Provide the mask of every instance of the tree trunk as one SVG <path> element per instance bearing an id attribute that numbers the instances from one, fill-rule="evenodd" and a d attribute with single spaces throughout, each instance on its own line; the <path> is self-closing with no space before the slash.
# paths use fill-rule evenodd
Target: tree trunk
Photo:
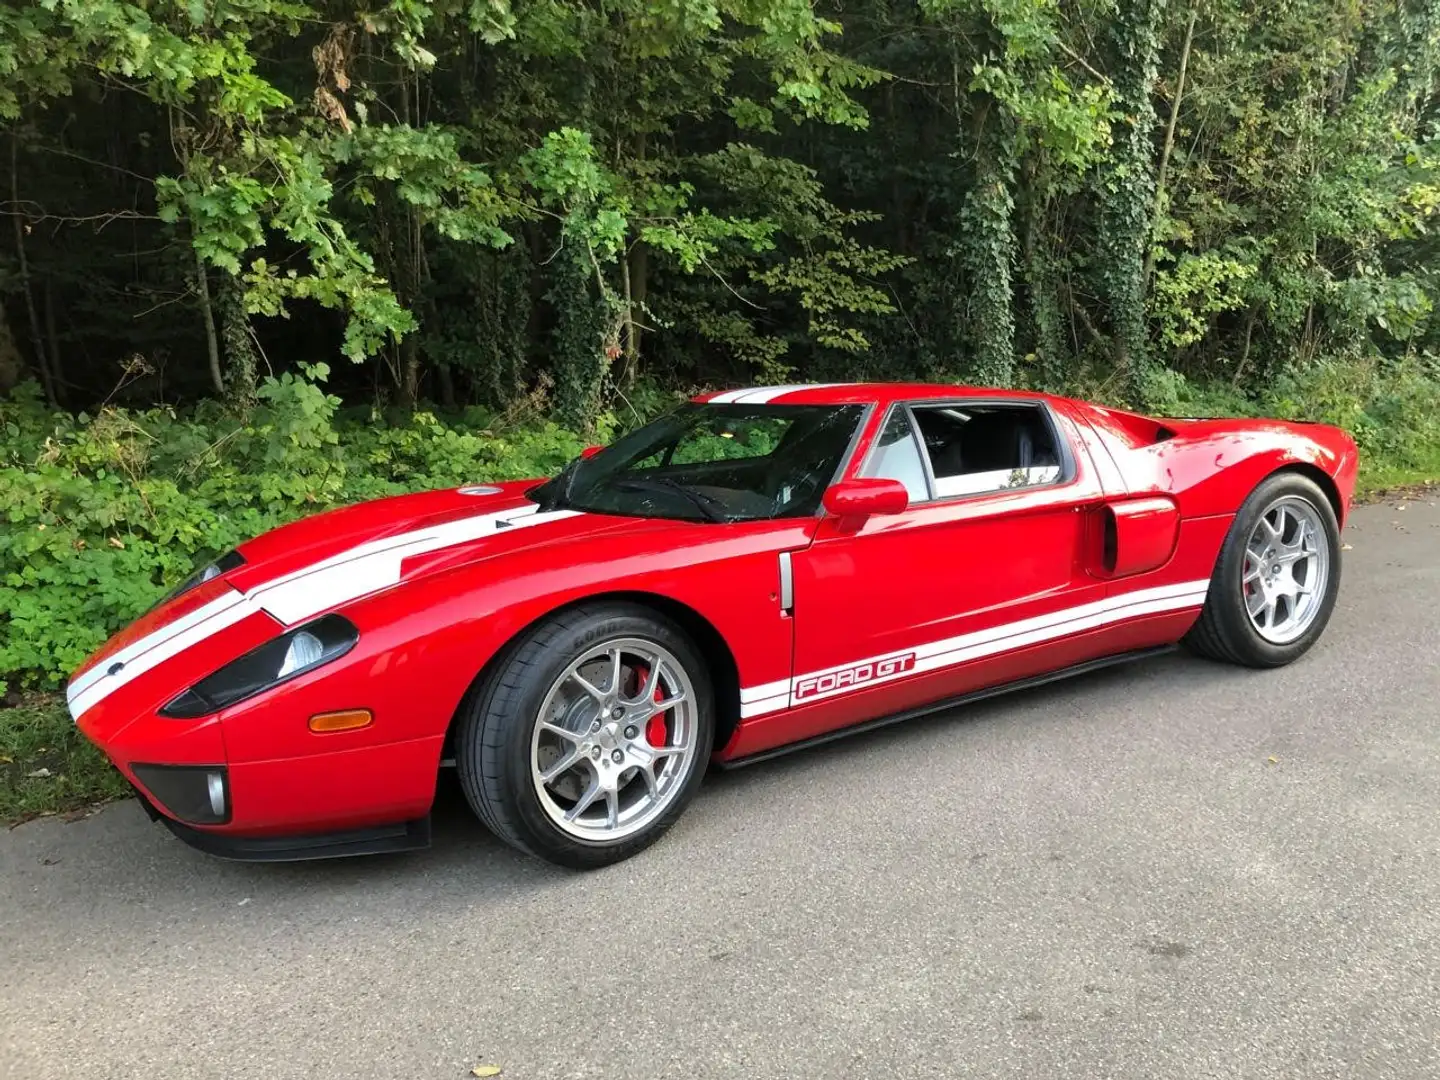
<path id="1" fill-rule="evenodd" d="M 435 365 L 435 371 L 440 390 L 442 404 L 446 410 L 454 410 L 457 406 L 457 398 L 453 375 L 448 364 L 438 361 Z"/>
<path id="2" fill-rule="evenodd" d="M 1046 389 L 1058 389 L 1064 382 L 1064 340 L 1049 245 L 1042 231 L 1046 206 L 1038 192 L 1034 166 L 1032 161 L 1026 167 L 1024 184 L 1031 197 L 1027 200 L 1023 252 L 1025 284 L 1033 327 L 1041 385 Z"/>
<path id="3" fill-rule="evenodd" d="M 958 249 L 968 287 L 960 302 L 969 310 L 963 331 L 973 345 L 973 359 L 969 376 L 979 384 L 1005 387 L 1013 378 L 1015 326 L 1013 268 L 1017 247 L 1014 219 L 1014 126 L 1003 108 L 984 93 L 973 102 L 972 132 L 975 160 L 973 184 L 965 193 L 961 207 Z"/>
<path id="4" fill-rule="evenodd" d="M 629 389 L 637 377 L 643 329 L 637 321 L 636 313 L 643 310 L 647 294 L 648 252 L 644 241 L 637 237 L 627 250 L 621 266 L 625 305 L 623 324 L 624 330 L 624 361 L 621 378 L 622 385 Z M 631 151 L 636 162 L 644 163 L 647 151 L 647 136 L 643 130 L 635 134 Z"/>
<path id="5" fill-rule="evenodd" d="M 31 332 L 32 343 L 46 398 L 52 406 L 58 403 L 40 320 L 36 306 L 25 242 L 26 227 L 21 216 L 18 180 L 18 136 L 12 129 L 11 138 L 11 204 L 15 209 L 12 215 L 18 269 Z"/>
<path id="6" fill-rule="evenodd" d="M 1157 171 L 1155 194 L 1151 212 L 1150 237 L 1145 260 L 1144 276 L 1147 292 L 1153 274 L 1155 261 L 1154 239 L 1163 207 L 1168 167 L 1173 150 L 1175 132 L 1184 92 L 1198 9 L 1192 9 L 1188 21 L 1180 59 L 1175 92 L 1171 105 L 1161 156 Z"/>
<path id="7" fill-rule="evenodd" d="M 12 332 L 8 316 L 3 305 L 3 300 L 0 300 L 0 394 L 6 394 L 19 382 L 23 369 L 22 360 Z"/>
<path id="8" fill-rule="evenodd" d="M 242 417 L 246 415 L 256 399 L 259 360 L 244 308 L 240 285 L 235 279 L 224 276 L 216 292 L 220 319 L 220 331 L 229 378 L 226 397 L 231 409 Z"/>
<path id="9" fill-rule="evenodd" d="M 1251 349 L 1253 331 L 1260 311 L 1260 305 L 1257 304 L 1251 308 L 1246 323 L 1244 343 L 1241 357 L 1237 365 L 1232 381 L 1232 386 L 1238 388 L 1246 371 Z"/>
<path id="10" fill-rule="evenodd" d="M 405 335 L 400 344 L 400 351 L 402 368 L 400 389 L 402 407 L 413 412 L 419 401 L 420 361 L 418 341 L 414 333 Z"/>
<path id="11" fill-rule="evenodd" d="M 197 249 L 194 254 L 197 273 L 197 288 L 200 299 L 201 313 L 206 336 L 209 371 L 213 389 L 216 395 L 224 397 L 225 389 L 221 366 L 219 347 L 214 311 L 209 285 L 207 269 L 202 256 Z"/>
<path id="12" fill-rule="evenodd" d="M 44 288 L 44 314 L 47 342 L 48 356 L 57 403 L 64 404 L 67 385 L 64 372 L 57 328 L 56 313 L 51 278 L 46 276 Z"/>
<path id="13" fill-rule="evenodd" d="M 623 385 L 627 388 L 633 385 L 637 376 L 643 330 L 636 318 L 636 311 L 643 312 L 648 286 L 648 250 L 643 241 L 637 239 L 626 254 L 622 269 L 626 305 L 625 318 L 625 361 L 622 378 Z"/>
<path id="14" fill-rule="evenodd" d="M 1158 26 L 1164 0 L 1121 0 L 1107 23 L 1116 106 L 1121 115 L 1107 166 L 1099 173 L 1099 245 L 1096 280 L 1109 312 L 1114 365 L 1132 402 L 1143 403 L 1148 383 L 1149 350 L 1144 270 L 1150 235 L 1150 210 L 1155 190 L 1155 160 L 1153 131 L 1156 118 L 1152 95 L 1158 60 Z"/>

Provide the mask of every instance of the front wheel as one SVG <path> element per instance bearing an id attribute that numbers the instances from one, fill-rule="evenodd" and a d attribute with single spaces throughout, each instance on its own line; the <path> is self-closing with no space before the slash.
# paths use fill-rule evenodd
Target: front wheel
<path id="1" fill-rule="evenodd" d="M 714 727 L 711 682 L 696 647 L 676 624 L 650 609 L 628 604 L 604 604 L 567 611 L 539 624 L 512 647 L 463 715 L 457 742 L 457 768 L 468 802 L 488 827 L 512 846 L 570 868 L 595 868 L 625 859 L 657 840 L 694 797 L 711 751 Z"/>
<path id="2" fill-rule="evenodd" d="M 1313 481 L 1297 473 L 1284 472 L 1268 477 L 1251 493 L 1234 519 L 1216 564 L 1201 617 L 1185 640 L 1195 651 L 1210 658 L 1260 668 L 1282 666 L 1300 657 L 1318 640 L 1330 618 L 1338 592 L 1341 568 L 1339 527 L 1330 501 Z"/>

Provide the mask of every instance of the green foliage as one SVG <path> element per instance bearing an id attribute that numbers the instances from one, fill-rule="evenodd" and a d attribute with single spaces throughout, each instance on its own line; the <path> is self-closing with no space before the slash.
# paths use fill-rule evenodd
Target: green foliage
<path id="1" fill-rule="evenodd" d="M 1153 312 L 1159 327 L 1161 341 L 1176 349 L 1196 344 L 1204 338 L 1209 323 L 1214 316 L 1243 308 L 1246 303 L 1245 283 L 1255 277 L 1257 270 L 1253 265 L 1233 258 L 1226 258 L 1215 252 L 1206 252 L 1199 255 L 1183 255 L 1173 267 L 1163 267 L 1157 272 L 1154 288 Z"/>
<path id="2" fill-rule="evenodd" d="M 110 634 L 150 606 L 166 589 L 186 576 L 197 560 L 220 554 L 245 539 L 325 507 L 422 488 L 550 474 L 587 444 L 579 434 L 533 419 L 519 427 L 503 427 L 496 418 L 477 413 L 461 426 L 421 411 L 396 424 L 377 423 L 379 416 L 341 414 L 338 399 L 313 381 L 287 373 L 261 382 L 254 409 L 243 423 L 205 407 L 192 412 L 110 409 L 77 418 L 44 408 L 32 383 L 0 406 L 0 501 L 6 516 L 0 546 L 0 680 L 13 686 L 53 688 Z M 614 421 L 604 416 L 590 419 L 603 437 Z"/>
<path id="3" fill-rule="evenodd" d="M 608 412 L 626 413 L 640 386 L 666 393 L 720 383 L 887 378 L 959 379 L 1047 388 L 1092 385 L 1135 406 L 1172 407 L 1195 387 L 1229 383 L 1250 402 L 1323 363 L 1375 373 L 1361 400 L 1439 347 L 1440 8 L 1433 2 L 1298 0 L 1257 12 L 1239 0 L 931 0 L 818 7 L 796 0 L 392 1 L 356 7 L 320 0 L 20 0 L 0 10 L 0 114 L 7 122 L 2 200 L 19 225 L 0 254 L 1 389 L 33 374 L 54 404 L 147 406 L 221 396 L 233 423 L 264 407 L 262 376 L 283 380 L 317 358 L 335 362 L 328 392 L 351 405 L 515 409 L 539 394 L 565 426 L 583 431 Z"/>
<path id="4" fill-rule="evenodd" d="M 1144 400 L 1150 363 L 1143 259 L 1149 245 L 1156 166 L 1153 144 L 1156 115 L 1152 96 L 1161 42 L 1160 16 L 1164 8 L 1163 0 L 1119 0 L 1109 23 L 1109 59 L 1112 64 L 1116 107 L 1122 116 L 1108 161 L 1100 173 L 1096 282 L 1108 307 L 1116 366 L 1127 380 L 1131 396 Z"/>

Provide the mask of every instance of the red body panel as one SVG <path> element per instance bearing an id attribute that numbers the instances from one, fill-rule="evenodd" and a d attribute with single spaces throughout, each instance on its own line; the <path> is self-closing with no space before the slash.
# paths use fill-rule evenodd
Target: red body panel
<path id="1" fill-rule="evenodd" d="M 1180 517 L 1178 506 L 1173 497 L 1153 496 L 1111 501 L 1099 517 L 1101 553 L 1095 563 L 1104 576 L 1114 579 L 1161 569 L 1174 555 L 1179 535 Z"/>
<path id="2" fill-rule="evenodd" d="M 870 720 L 1005 683 L 1036 676 L 1114 654 L 1172 643 L 1180 638 L 1195 620 L 1192 613 L 1150 615 L 1128 622 L 1118 629 L 1089 631 L 1046 644 L 1023 647 L 997 657 L 948 669 L 928 679 L 910 678 L 894 683 L 886 683 L 816 704 L 801 704 L 786 712 L 764 717 L 743 725 L 727 750 L 731 757 L 741 758 L 822 735 Z"/>
<path id="3" fill-rule="evenodd" d="M 1278 422 L 1157 420 L 1041 395 L 915 384 L 812 387 L 766 392 L 766 401 L 873 405 L 840 479 L 856 479 L 891 403 L 971 397 L 1044 403 L 1073 464 L 1060 484 L 927 502 L 895 514 L 714 524 L 560 511 L 542 512 L 523 495 L 534 481 L 403 496 L 316 515 L 244 544 L 244 565 L 161 606 L 107 643 L 71 680 L 71 706 L 83 731 L 134 780 L 133 763 L 223 765 L 228 769 L 233 820 L 212 830 L 246 836 L 313 833 L 413 819 L 428 812 L 446 735 L 467 691 L 487 664 L 517 633 L 560 607 L 593 597 L 621 595 L 663 605 L 709 624 L 728 648 L 738 676 L 739 700 L 720 702 L 720 713 L 739 718 L 716 758 L 734 760 L 927 703 L 1123 652 L 1177 641 L 1194 622 L 1233 514 L 1259 481 L 1279 468 L 1302 467 L 1329 484 L 1343 521 L 1358 466 L 1354 443 L 1336 428 Z M 175 721 L 158 713 L 176 694 L 290 626 L 334 609 L 359 629 L 358 643 L 341 658 L 209 717 Z M 306 724 L 314 713 L 368 708 L 375 722 L 358 730 L 317 735 Z M 788 561 L 793 594 L 787 610 L 781 563 Z"/>

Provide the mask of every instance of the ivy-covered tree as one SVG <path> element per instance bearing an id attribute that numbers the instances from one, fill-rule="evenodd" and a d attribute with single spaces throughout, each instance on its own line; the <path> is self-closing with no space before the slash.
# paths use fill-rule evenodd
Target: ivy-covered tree
<path id="1" fill-rule="evenodd" d="M 1427 364 L 1436 349 L 1434 246 L 1439 16 L 1435 0 L 1302 0 L 1261 11 L 1233 0 L 859 0 L 842 8 L 784 0 L 377 0 L 19 0 L 0 8 L 0 202 L 8 219 L 0 240 L 0 386 L 33 377 L 52 401 L 82 408 L 97 401 L 168 402 L 216 396 L 244 414 L 266 375 L 335 356 L 330 388 L 352 403 L 529 408 L 538 400 L 572 425 L 667 391 L 738 379 L 947 378 L 1097 392 L 1171 408 L 1190 382 L 1258 394 L 1327 364 L 1380 373 Z"/>

